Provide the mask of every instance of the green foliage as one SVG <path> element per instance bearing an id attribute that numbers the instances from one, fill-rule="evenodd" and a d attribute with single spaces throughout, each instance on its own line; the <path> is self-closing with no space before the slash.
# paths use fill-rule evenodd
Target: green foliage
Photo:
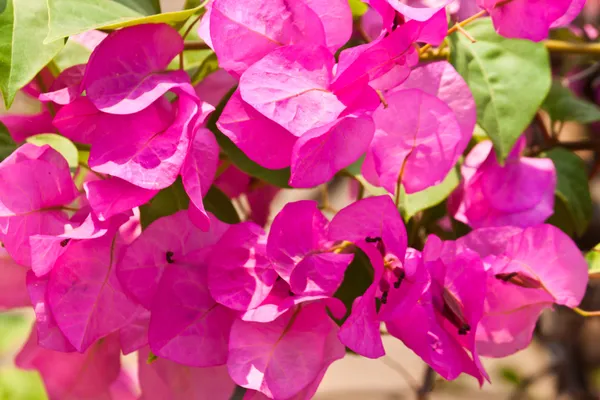
<path id="1" fill-rule="evenodd" d="M 582 159 L 573 153 L 561 148 L 555 148 L 545 155 L 552 160 L 555 166 L 557 174 L 557 182 L 556 195 L 564 204 L 574 228 L 575 233 L 580 236 L 585 232 L 592 217 L 593 207 L 587 178 L 585 165 Z"/>
<path id="2" fill-rule="evenodd" d="M 500 162 L 504 160 L 518 138 L 529 124 L 545 98 L 551 86 L 551 72 L 548 54 L 543 44 L 524 40 L 509 39 L 499 36 L 495 31 L 489 18 L 485 18 L 468 25 L 466 29 L 478 42 L 473 43 L 458 31 L 450 36 L 451 48 L 451 62 L 466 81 L 473 94 L 477 107 L 477 120 L 482 129 L 488 134 L 493 143 Z"/>
<path id="3" fill-rule="evenodd" d="M 93 29 L 114 29 L 146 23 L 170 23 L 185 20 L 202 8 L 199 6 L 186 10 L 164 13 L 160 13 L 157 0 L 48 0 L 49 14 L 49 24 L 50 30 L 47 35 L 46 42 L 52 42 L 62 38 L 84 32 Z"/>
<path id="4" fill-rule="evenodd" d="M 339 299 L 345 304 L 347 311 L 346 315 L 341 321 L 336 321 L 340 326 L 347 319 L 351 312 L 353 301 L 358 297 L 362 295 L 373 282 L 373 268 L 368 257 L 364 252 L 357 248 L 356 247 L 353 261 L 351 262 L 345 272 L 344 279 L 341 285 L 333 296 Z"/>
<path id="5" fill-rule="evenodd" d="M 4 124 L 0 123 L 0 162 L 6 158 L 15 150 L 16 150 L 17 146 Z"/>
<path id="6" fill-rule="evenodd" d="M 190 200 L 186 193 L 180 178 L 178 178 L 172 185 L 162 190 L 153 198 L 147 203 L 140 207 L 140 218 L 143 229 L 156 220 L 162 217 L 174 214 L 178 211 L 188 209 Z"/>
<path id="7" fill-rule="evenodd" d="M 419 212 L 436 206 L 444 201 L 458 185 L 460 180 L 459 172 L 454 167 L 440 184 L 431 187 L 419 192 L 411 194 L 406 194 L 403 187 L 402 190 L 400 200 L 400 205 L 405 221 L 410 220 L 413 216 Z"/>
<path id="8" fill-rule="evenodd" d="M 600 276 L 600 243 L 587 253 L 585 257 L 588 264 L 588 270 L 590 275 L 595 275 Z"/>
<path id="9" fill-rule="evenodd" d="M 284 188 L 289 188 L 288 182 L 290 177 L 290 169 L 288 168 L 273 170 L 268 169 L 261 166 L 248 158 L 238 147 L 217 128 L 216 124 L 227 102 L 236 88 L 234 88 L 224 97 L 211 115 L 207 123 L 207 128 L 211 130 L 215 135 L 221 150 L 226 153 L 232 163 L 236 165 L 241 170 L 252 176 L 253 176 L 273 185 Z"/>
<path id="10" fill-rule="evenodd" d="M 349 0 L 349 3 L 352 13 L 354 19 L 357 19 L 364 15 L 368 9 L 368 6 L 363 1 L 359 0 Z"/>
<path id="11" fill-rule="evenodd" d="M 206 210 L 214 214 L 219 220 L 231 224 L 239 223 L 240 219 L 238 214 L 231 201 L 228 196 L 223 193 L 220 189 L 213 185 L 209 190 L 203 200 L 203 203 Z"/>
<path id="12" fill-rule="evenodd" d="M 30 82 L 45 65 L 54 58 L 62 48 L 64 43 L 60 41 L 44 45 L 44 40 L 48 32 L 48 13 L 46 0 L 2 0 L 0 4 L 5 6 L 0 8 L 0 87 L 6 108 L 10 107 L 14 99 L 16 92 Z"/>
<path id="13" fill-rule="evenodd" d="M 560 82 L 554 81 L 550 91 L 543 104 L 542 108 L 547 111 L 553 121 L 575 121 L 585 124 L 600 121 L 600 108 L 596 105 L 590 102 L 575 96 L 571 90 L 561 85 Z"/>
<path id="14" fill-rule="evenodd" d="M 73 169 L 77 168 L 79 161 L 79 156 L 77 148 L 70 140 L 63 136 L 49 133 L 50 134 L 39 134 L 26 139 L 27 142 L 39 146 L 48 145 L 61 154 L 67 161 L 70 168 Z"/>
<path id="15" fill-rule="evenodd" d="M 87 63 L 91 54 L 91 51 L 85 47 L 71 40 L 68 40 L 63 48 L 52 61 L 53 62 L 49 65 L 56 70 L 52 71 L 57 75 L 61 72 L 70 67 L 79 64 L 83 64 Z"/>

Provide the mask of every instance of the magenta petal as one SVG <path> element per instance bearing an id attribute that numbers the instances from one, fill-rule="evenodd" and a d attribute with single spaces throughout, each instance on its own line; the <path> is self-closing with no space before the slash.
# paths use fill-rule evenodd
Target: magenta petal
<path id="1" fill-rule="evenodd" d="M 319 45 L 325 45 L 325 34 L 322 23 L 317 14 L 302 1 L 289 2 L 285 0 L 273 0 L 266 3 L 258 0 L 250 0 L 242 2 L 235 0 L 214 0 L 210 12 L 210 23 L 211 43 L 219 59 L 219 66 L 239 76 L 249 67 L 271 51 L 280 46 L 295 43 L 311 43 Z M 338 26 L 333 27 L 329 29 L 337 30 Z"/>
<path id="2" fill-rule="evenodd" d="M 333 54 L 350 39 L 352 32 L 352 13 L 347 0 L 332 0 L 328 1 L 316 0 L 301 0 L 318 15 L 323 25 L 326 41 L 326 45 Z"/>
<path id="3" fill-rule="evenodd" d="M 139 380 L 142 393 L 140 400 L 190 399 L 205 400 L 229 400 L 236 386 L 229 376 L 225 366 L 206 368 L 194 368 L 175 363 L 166 359 L 158 358 L 150 363 L 146 362 L 150 351 L 146 348 L 139 351 L 138 360 Z"/>
<path id="4" fill-rule="evenodd" d="M 403 170 L 402 182 L 408 194 L 417 192 L 439 183 L 444 179 L 456 160 L 457 148 L 464 144 L 463 134 L 453 112 L 442 100 L 418 89 L 409 89 L 396 92 L 387 98 L 388 108 L 381 106 L 373 115 L 376 126 L 375 136 L 371 145 L 375 167 L 381 185 L 391 193 L 395 192 L 401 170 Z M 397 115 L 407 116 L 398 121 Z"/>
<path id="5" fill-rule="evenodd" d="M 183 40 L 176 30 L 165 24 L 143 24 L 137 26 L 129 27 L 113 32 L 96 47 L 90 58 L 87 68 L 83 86 L 89 99 L 99 109 L 104 112 L 118 114 L 133 114 L 147 107 L 167 91 L 190 80 L 184 71 L 163 72 L 171 60 L 183 50 Z"/>
<path id="6" fill-rule="evenodd" d="M 321 253 L 309 255 L 300 261 L 294 269 L 290 278 L 291 291 L 298 295 L 327 295 L 332 296 L 342 283 L 347 266 L 349 265 L 353 258 L 352 254 Z"/>
<path id="7" fill-rule="evenodd" d="M 148 331 L 150 319 L 150 312 L 142 307 L 140 306 L 137 310 L 132 319 L 130 319 L 129 323 L 120 329 L 119 334 L 120 343 L 123 354 L 126 355 L 145 347 L 148 343 Z"/>
<path id="8" fill-rule="evenodd" d="M 158 193 L 158 191 L 141 188 L 119 178 L 110 178 L 108 179 L 91 181 L 84 183 L 84 187 L 86 195 L 91 207 L 100 220 L 106 220 L 118 214 L 132 209 L 146 203 Z"/>
<path id="9" fill-rule="evenodd" d="M 27 288 L 36 318 L 35 328 L 37 332 L 37 341 L 38 345 L 47 349 L 62 352 L 73 352 L 76 350 L 63 333 L 58 326 L 49 305 L 47 291 L 49 277 L 38 278 L 32 271 L 27 273 Z"/>
<path id="10" fill-rule="evenodd" d="M 285 281 L 289 283 L 293 270 L 298 262 L 305 256 L 309 254 L 314 250 L 320 249 L 327 244 L 325 229 L 328 221 L 319 209 L 315 201 L 304 200 L 286 204 L 285 206 L 275 218 L 271 226 L 267 246 L 268 256 L 273 260 L 275 270 Z"/>
<path id="11" fill-rule="evenodd" d="M 0 247 L 0 275 L 2 278 L 0 281 L 0 312 L 8 309 L 27 306 L 31 304 L 27 291 L 26 282 L 27 269 L 15 263 L 4 249 Z"/>
<path id="12" fill-rule="evenodd" d="M 386 0 L 394 9 L 402 14 L 406 17 L 419 21 L 426 21 L 433 17 L 436 13 L 450 3 L 453 0 L 435 0 L 431 1 L 419 0 Z"/>
<path id="13" fill-rule="evenodd" d="M 328 339 L 332 331 L 337 331 L 337 327 L 327 314 L 322 304 L 317 303 L 291 310 L 271 323 L 267 324 L 237 320 L 232 327 L 228 360 L 227 364 L 230 376 L 239 386 L 259 391 L 271 398 L 287 399 L 295 395 L 311 384 L 330 363 L 335 359 L 343 357 L 343 346 L 339 343 Z"/>
<path id="14" fill-rule="evenodd" d="M 394 254 L 398 259 L 403 260 L 407 247 L 407 233 L 399 212 L 392 199 L 388 196 L 378 196 L 364 199 L 356 202 L 346 207 L 336 214 L 329 226 L 329 239 L 338 241 L 345 240 L 357 243 L 368 237 L 375 238 L 381 238 L 388 253 Z"/>
<path id="15" fill-rule="evenodd" d="M 571 0 L 569 7 L 564 15 L 563 15 L 552 23 L 550 27 L 555 28 L 569 25 L 581 12 L 586 3 L 586 0 Z"/>
<path id="16" fill-rule="evenodd" d="M 48 300 L 57 323 L 65 335 L 78 351 L 83 352 L 97 340 L 125 326 L 135 313 L 136 306 L 123 291 L 116 276 L 115 265 L 119 250 L 114 238 L 106 236 L 100 239 L 81 241 L 72 244 L 67 252 L 60 257 L 51 273 L 48 285 Z M 116 314 L 113 310 L 120 310 Z"/>
<path id="17" fill-rule="evenodd" d="M 106 126 L 114 121 L 102 117 L 102 113 L 95 107 L 87 97 L 80 97 L 61 108 L 57 113 L 52 122 L 55 127 L 59 130 L 61 134 L 73 141 L 84 144 L 90 144 L 102 134 L 106 132 Z"/>
<path id="18" fill-rule="evenodd" d="M 52 115 L 47 111 L 45 110 L 36 114 L 5 114 L 0 116 L 0 122 L 4 124 L 15 142 L 21 142 L 30 137 L 42 133 L 56 132 L 52 122 Z"/>
<path id="19" fill-rule="evenodd" d="M 218 128 L 253 161 L 266 168 L 273 169 L 279 169 L 289 166 L 291 161 L 292 149 L 297 138 L 281 126 L 265 117 L 242 100 L 238 89 L 232 96 L 225 107 L 217 123 Z"/>
<path id="20" fill-rule="evenodd" d="M 127 249 L 124 256 L 118 263 L 117 272 L 120 281 L 129 294 L 145 308 L 150 309 L 161 278 L 165 270 L 173 264 L 169 262 L 197 253 L 199 261 L 203 252 L 208 252 L 211 246 L 217 242 L 228 226 L 211 216 L 210 232 L 203 232 L 190 222 L 187 211 L 183 210 L 175 214 L 157 220 L 145 229 L 140 237 L 135 240 Z M 173 253 L 172 257 L 167 257 L 167 253 Z"/>
<path id="21" fill-rule="evenodd" d="M 446 12 L 445 8 L 440 8 L 431 18 L 424 22 L 418 40 L 420 42 L 424 42 L 438 47 L 444 40 L 447 34 L 448 28 L 448 24 Z"/>
<path id="22" fill-rule="evenodd" d="M 268 296 L 277 278 L 277 274 L 272 268 L 271 261 L 267 258 L 263 229 L 251 222 L 247 222 L 231 226 L 213 249 L 208 267 L 208 284 L 211 295 L 218 303 L 235 310 L 245 311 L 259 306 Z"/>
<path id="23" fill-rule="evenodd" d="M 268 118 L 276 122 L 298 137 L 306 132 L 334 121 L 343 112 L 345 106 L 328 88 L 332 78 L 331 72 L 333 67 L 334 61 L 333 55 L 326 49 L 320 46 L 307 46 L 293 45 L 275 49 L 267 55 L 247 69 L 240 79 L 240 92 L 242 99 Z"/>
<path id="24" fill-rule="evenodd" d="M 141 112 L 149 119 L 145 121 L 139 116 L 132 130 L 124 134 L 121 129 L 112 129 L 100 140 L 94 141 L 89 158 L 89 165 L 94 171 L 118 177 L 143 188 L 154 190 L 164 188 L 172 184 L 178 176 L 186 155 L 191 133 L 199 108 L 196 100 L 182 93 L 176 103 L 177 115 L 171 125 L 165 109 L 166 105 L 154 103 L 148 108 Z M 151 108 L 155 109 L 154 114 L 150 114 Z M 153 125 L 156 121 L 160 121 L 160 125 Z"/>
<path id="25" fill-rule="evenodd" d="M 199 98 L 215 107 L 218 105 L 225 96 L 237 83 L 237 79 L 231 76 L 228 72 L 223 69 L 219 69 L 214 72 L 206 76 L 200 83 L 195 86 L 195 90 Z"/>
<path id="26" fill-rule="evenodd" d="M 219 160 L 219 147 L 214 135 L 208 129 L 200 128 L 195 134 L 186 158 L 181 169 L 181 173 L 184 187 L 190 198 L 191 202 L 204 216 L 200 221 L 199 227 L 203 230 L 208 230 L 209 218 L 204 210 L 203 199 L 210 187 L 215 177 L 216 172 Z"/>
<path id="27" fill-rule="evenodd" d="M 28 340 L 16 358 L 15 363 L 18 367 L 27 370 L 37 370 L 41 376 L 49 398 L 53 400 L 98 399 L 110 399 L 109 387 L 118 379 L 120 368 L 120 353 L 118 336 L 112 335 L 97 343 L 84 354 L 74 353 L 64 353 L 45 349 L 37 345 L 37 336 L 34 328 Z"/>
<path id="28" fill-rule="evenodd" d="M 183 260 L 169 266 L 165 271 L 161 279 L 151 311 L 148 341 L 153 353 L 160 357 L 186 365 L 198 367 L 206 367 L 222 365 L 226 363 L 229 333 L 235 314 L 230 310 L 216 303 L 210 294 L 207 283 L 206 270 L 202 265 L 193 267 Z M 186 262 L 193 262 L 195 257 Z"/>
<path id="29" fill-rule="evenodd" d="M 50 101 L 60 105 L 65 105 L 75 101 L 82 91 L 81 84 L 85 73 L 86 65 L 84 64 L 79 64 L 68 68 L 61 72 L 52 85 L 49 92 L 40 94 L 39 99 L 41 102 Z"/>
<path id="30" fill-rule="evenodd" d="M 365 115 L 357 116 L 351 115 L 342 118 L 328 125 L 311 130 L 298 139 L 294 147 L 292 155 L 290 186 L 295 187 L 313 187 L 328 181 L 339 171 L 353 163 L 365 152 L 373 137 L 375 127 L 371 118 Z M 352 141 L 351 147 L 347 144 Z"/>

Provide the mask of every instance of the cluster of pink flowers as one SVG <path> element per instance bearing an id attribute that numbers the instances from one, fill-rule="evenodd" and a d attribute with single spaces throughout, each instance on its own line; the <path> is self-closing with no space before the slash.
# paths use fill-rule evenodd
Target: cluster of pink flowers
<path id="1" fill-rule="evenodd" d="M 40 371 L 51 399 L 132 398 L 130 378 L 120 369 L 120 355 L 139 351 L 139 382 L 144 399 L 187 398 L 228 399 L 236 385 L 247 389 L 245 399 L 310 399 L 331 364 L 345 356 L 347 348 L 370 359 L 383 356 L 382 325 L 447 380 L 466 372 L 482 383 L 489 379 L 479 356 L 504 357 L 528 346 L 539 314 L 555 304 L 576 307 L 582 299 L 588 279 L 586 262 L 571 238 L 544 221 L 553 213 L 556 172 L 550 159 L 522 157 L 526 137 L 521 138 L 506 161 L 500 165 L 489 141 L 477 143 L 462 163 L 462 183 L 449 200 L 450 215 L 474 229 L 454 242 L 429 235 L 422 249 L 411 249 L 398 207 L 388 194 L 355 201 L 328 219 L 313 200 L 287 203 L 269 224 L 269 206 L 279 188 L 262 184 L 221 160 L 218 142 L 206 123 L 225 94 L 232 91 L 215 126 L 253 161 L 266 169 L 290 168 L 289 186 L 302 189 L 323 184 L 364 156 L 361 173 L 368 182 L 395 194 L 400 182 L 408 195 L 440 183 L 459 160 L 471 140 L 477 117 L 475 103 L 466 82 L 446 60 L 419 66 L 418 43 L 439 45 L 447 35 L 446 0 L 433 9 L 416 1 L 370 0 L 372 18 L 363 31 L 372 41 L 353 47 L 344 47 L 353 34 L 352 15 L 346 0 L 213 0 L 201 22 L 198 35 L 217 53 L 220 69 L 194 88 L 185 70 L 166 70 L 185 45 L 180 33 L 166 24 L 144 24 L 94 36 L 90 61 L 46 78 L 49 92 L 31 83 L 26 91 L 57 112 L 38 114 L 35 124 L 4 118 L 16 142 L 50 129 L 89 149 L 89 159 L 74 172 L 54 148 L 24 143 L 0 165 L 0 309 L 32 305 L 37 318 L 31 336 L 15 360 L 20 367 Z M 578 13 L 580 1 L 513 2 L 477 1 L 491 15 L 499 33 L 538 40 L 546 36 L 548 29 Z M 142 231 L 139 207 L 180 179 L 190 199 L 189 208 L 155 220 Z M 228 225 L 204 209 L 203 198 L 214 183 L 231 198 L 245 194 L 252 210 L 249 221 Z M 348 307 L 336 296 L 358 255 L 369 257 L 367 287 Z M 522 7 L 528 8 L 528 25 L 522 25 Z"/>

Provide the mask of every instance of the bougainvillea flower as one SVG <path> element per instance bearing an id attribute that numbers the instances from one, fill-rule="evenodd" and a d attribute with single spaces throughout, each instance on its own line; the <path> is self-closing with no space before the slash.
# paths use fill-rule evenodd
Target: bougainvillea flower
<path id="1" fill-rule="evenodd" d="M 256 307 L 262 303 L 269 294 L 278 276 L 266 254 L 266 235 L 261 227 L 251 222 L 245 222 L 230 227 L 221 238 L 212 251 L 208 266 L 208 287 L 213 298 L 222 305 L 235 310 L 245 311 Z"/>
<path id="2" fill-rule="evenodd" d="M 340 338 L 343 343 L 354 351 L 366 357 L 375 358 L 385 355 L 380 335 L 380 322 L 396 318 L 397 313 L 402 313 L 411 308 L 428 285 L 428 281 L 421 263 L 415 261 L 416 254 L 411 250 L 407 253 L 407 234 L 399 212 L 389 195 L 369 198 L 356 202 L 337 213 L 329 227 L 329 237 L 333 240 L 346 240 L 354 243 L 368 256 L 373 267 L 373 281 L 365 293 L 354 301 L 351 314 L 341 327 Z M 375 299 L 379 299 L 380 305 L 379 310 Z"/>
<path id="3" fill-rule="evenodd" d="M 98 239 L 78 241 L 69 245 L 69 250 L 59 257 L 50 275 L 47 288 L 48 302 L 58 326 L 64 334 L 78 351 L 83 352 L 97 340 L 125 326 L 133 316 L 137 307 L 123 290 L 116 276 L 116 264 L 124 249 L 117 236 L 107 235 Z"/>
<path id="4" fill-rule="evenodd" d="M 71 400 L 93 398 L 111 398 L 110 393 L 111 385 L 118 379 L 120 370 L 120 353 L 118 335 L 111 335 L 98 342 L 84 354 L 74 353 L 63 353 L 45 349 L 37 345 L 37 336 L 34 328 L 25 346 L 16 357 L 15 362 L 18 367 L 28 370 L 36 370 L 40 373 L 49 398 L 53 400 Z"/>
<path id="5" fill-rule="evenodd" d="M 453 166 L 465 143 L 464 135 L 453 111 L 443 100 L 420 89 L 408 89 L 395 92 L 386 97 L 387 108 L 382 105 L 374 112 L 373 117 L 376 127 L 375 135 L 363 165 L 363 174 L 368 181 L 375 185 L 382 186 L 391 193 L 395 192 L 400 180 L 407 193 L 418 192 L 441 182 Z M 398 120 L 400 114 L 406 117 Z"/>
<path id="6" fill-rule="evenodd" d="M 115 114 L 133 114 L 147 107 L 169 90 L 182 85 L 189 84 L 189 78 L 185 72 L 180 70 L 167 72 L 164 71 L 172 59 L 183 50 L 183 39 L 175 29 L 165 24 L 143 24 L 115 31 L 102 41 L 94 50 L 87 65 L 82 86 L 88 98 L 100 111 Z"/>
<path id="7" fill-rule="evenodd" d="M 335 242 L 328 238 L 327 227 L 328 221 L 318 208 L 316 202 L 307 200 L 288 203 L 275 218 L 271 226 L 267 244 L 267 251 L 274 264 L 275 269 L 281 278 L 290 284 L 292 292 L 296 294 L 319 294 L 332 295 L 341 284 L 346 268 L 353 258 L 353 254 L 341 254 L 334 251 Z"/>
<path id="8" fill-rule="evenodd" d="M 344 347 L 336 337 L 338 328 L 328 315 L 324 304 L 317 302 L 290 310 L 271 323 L 248 322 L 240 320 L 235 321 L 231 331 L 228 364 L 229 374 L 238 385 L 261 392 L 270 398 L 287 399 L 312 386 L 317 378 L 322 377 L 324 372 L 332 362 L 343 357 L 345 353 Z"/>
<path id="9" fill-rule="evenodd" d="M 387 2 L 391 7 L 404 16 L 411 19 L 419 21 L 426 21 L 433 17 L 435 14 L 444 9 L 445 6 L 449 4 L 452 0 L 432 0 L 434 1 L 426 0 L 369 0 L 369 3 L 375 8 L 374 4 Z"/>
<path id="10" fill-rule="evenodd" d="M 31 265 L 29 237 L 36 234 L 55 235 L 62 234 L 69 219 L 64 208 L 77 198 L 79 194 L 73 182 L 67 162 L 60 154 L 47 145 L 40 147 L 30 144 L 25 144 L 14 152 L 0 164 L 0 238 L 9 254 L 17 263 L 27 266 Z M 44 176 L 40 175 L 38 171 L 44 171 Z"/>
<path id="11" fill-rule="evenodd" d="M 44 108 L 41 112 L 33 114 L 6 114 L 0 115 L 0 121 L 6 128 L 15 142 L 21 142 L 30 137 L 42 133 L 54 132 L 55 129 L 52 123 L 53 115 Z"/>
<path id="12" fill-rule="evenodd" d="M 197 368 L 185 366 L 162 358 L 157 359 L 151 362 L 147 362 L 149 354 L 149 348 L 140 349 L 138 356 L 138 370 L 140 387 L 142 392 L 140 400 L 186 399 L 227 400 L 231 397 L 235 387 L 234 383 L 229 376 L 225 366 L 205 368 Z"/>
<path id="13" fill-rule="evenodd" d="M 216 108 L 218 105 L 225 96 L 237 83 L 237 79 L 231 76 L 228 72 L 223 69 L 218 69 L 205 77 L 202 81 L 195 86 L 195 90 L 199 98 Z"/>
<path id="14" fill-rule="evenodd" d="M 119 334 L 121 349 L 124 355 L 126 355 L 143 348 L 148 345 L 148 331 L 150 319 L 150 312 L 141 306 L 139 306 L 134 315 L 125 326 L 120 329 Z"/>
<path id="15" fill-rule="evenodd" d="M 0 280 L 0 311 L 18 307 L 23 307 L 31 304 L 26 287 L 26 281 L 27 269 L 14 262 L 10 256 L 2 246 L 0 246 L 0 276 L 2 276 L 2 280 Z"/>
<path id="16" fill-rule="evenodd" d="M 549 31 L 553 24 L 567 13 L 573 0 L 534 1 L 524 0 L 513 0 L 508 2 L 500 0 L 478 0 L 477 5 L 489 12 L 497 32 L 504 37 L 527 39 L 534 41 L 539 41 L 547 38 Z M 579 11 L 583 7 L 583 3 L 578 2 Z"/>
<path id="17" fill-rule="evenodd" d="M 39 100 L 43 102 L 51 101 L 59 105 L 65 105 L 74 101 L 82 92 L 81 83 L 85 74 L 86 66 L 85 64 L 79 64 L 68 68 L 61 72 L 60 74 L 53 83 L 48 92 L 42 93 L 39 96 Z"/>
<path id="18" fill-rule="evenodd" d="M 200 29 L 201 36 L 215 51 L 218 57 L 220 66 L 238 77 L 249 67 L 277 47 L 292 44 L 313 44 L 326 46 L 332 54 L 349 39 L 352 31 L 352 17 L 348 3 L 343 0 L 337 0 L 325 3 L 319 1 L 309 0 L 290 2 L 279 0 L 263 3 L 254 0 L 250 3 L 231 0 L 214 0 L 209 13 Z"/>
<path id="19" fill-rule="evenodd" d="M 496 357 L 506 356 L 526 347 L 531 340 L 536 321 L 542 310 L 550 307 L 554 303 L 575 308 L 582 300 L 588 281 L 587 264 L 580 251 L 568 236 L 554 226 L 544 224 L 524 229 L 513 227 L 491 228 L 477 229 L 459 240 L 458 244 L 477 252 L 483 258 L 488 274 L 488 290 L 483 318 L 477 330 L 477 345 L 479 354 Z"/>
<path id="20" fill-rule="evenodd" d="M 523 227 L 532 226 L 542 223 L 554 213 L 554 195 L 556 184 L 556 171 L 552 160 L 545 158 L 528 158 L 520 155 L 525 146 L 525 137 L 521 137 L 509 155 L 504 166 L 499 165 L 490 141 L 481 142 L 470 152 L 461 168 L 463 179 L 461 185 L 450 198 L 449 209 L 454 218 L 474 228 L 511 225 Z"/>

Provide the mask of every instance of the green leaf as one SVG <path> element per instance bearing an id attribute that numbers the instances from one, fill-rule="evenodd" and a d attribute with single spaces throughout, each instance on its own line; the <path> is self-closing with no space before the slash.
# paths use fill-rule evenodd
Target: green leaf
<path id="1" fill-rule="evenodd" d="M 592 217 L 593 207 L 586 172 L 586 166 L 582 159 L 573 153 L 563 148 L 556 148 L 549 151 L 546 156 L 552 160 L 555 166 L 557 174 L 557 181 L 556 194 L 564 203 L 575 228 L 575 232 L 580 236 L 585 232 Z"/>
<path id="2" fill-rule="evenodd" d="M 140 207 L 140 218 L 142 226 L 144 229 L 153 222 L 158 219 L 165 216 L 171 215 L 181 210 L 189 209 L 189 198 L 186 193 L 182 183 L 181 178 L 178 178 L 174 184 L 162 190 L 153 198 L 147 203 Z"/>
<path id="3" fill-rule="evenodd" d="M 231 224 L 235 224 L 240 222 L 239 216 L 230 199 L 219 189 L 213 185 L 209 190 L 203 200 L 204 206 L 206 210 L 214 214 L 221 221 Z"/>
<path id="4" fill-rule="evenodd" d="M 503 161 L 532 119 L 546 97 L 551 85 L 551 73 L 548 53 L 543 44 L 530 41 L 504 38 L 496 33 L 489 18 L 474 21 L 465 28 L 478 42 L 473 43 L 464 35 L 458 32 L 451 35 L 451 62 L 467 83 L 472 92 L 477 108 L 477 120 L 482 129 L 488 134 L 493 143 L 499 160 Z"/>
<path id="5" fill-rule="evenodd" d="M 46 0 L 0 0 L 0 87 L 6 108 L 10 107 L 14 99 L 16 92 L 32 80 L 43 67 L 51 61 L 64 45 L 62 41 L 44 45 L 44 40 L 48 32 L 48 12 Z"/>
<path id="6" fill-rule="evenodd" d="M 456 168 L 453 168 L 441 183 L 419 192 L 407 195 L 402 187 L 400 206 L 402 210 L 405 221 L 410 220 L 414 215 L 423 210 L 431 208 L 443 202 L 458 185 L 460 180 L 459 174 Z"/>
<path id="7" fill-rule="evenodd" d="M 345 304 L 347 311 L 345 316 L 342 320 L 336 321 L 340 326 L 347 319 L 350 314 L 354 300 L 358 297 L 364 294 L 373 281 L 373 268 L 367 255 L 361 250 L 356 247 L 354 258 L 345 271 L 344 280 L 333 296 L 339 299 Z"/>
<path id="8" fill-rule="evenodd" d="M 57 73 L 59 73 L 70 67 L 75 65 L 87 63 L 92 52 L 87 48 L 71 40 L 68 40 L 65 45 L 63 49 L 52 59 L 53 63 L 58 69 Z"/>
<path id="9" fill-rule="evenodd" d="M 587 253 L 585 257 L 588 264 L 588 270 L 589 274 L 600 278 L 600 243 L 591 250 Z"/>
<path id="10" fill-rule="evenodd" d="M 137 0 L 47 0 L 49 7 L 49 22 L 50 30 L 44 42 L 50 42 L 93 29 L 115 29 L 123 27 L 147 23 L 167 23 L 185 20 L 202 8 L 200 6 L 185 10 L 156 14 L 157 9 L 144 4 L 149 1 Z"/>
<path id="11" fill-rule="evenodd" d="M 13 400 L 44 400 L 48 398 L 45 392 L 44 386 L 40 376 L 36 371 L 27 371 L 11 367 L 0 367 L 0 399 Z"/>
<path id="12" fill-rule="evenodd" d="M 39 134 L 28 138 L 27 137 L 26 142 L 39 146 L 48 145 L 61 154 L 67 161 L 70 168 L 77 168 L 79 161 L 79 155 L 76 146 L 68 139 L 66 137 L 55 134 Z"/>
<path id="13" fill-rule="evenodd" d="M 11 311 L 13 312 L 0 313 L 0 357 L 4 356 L 7 353 L 11 353 L 22 344 L 25 339 L 26 338 L 31 326 L 31 316 L 17 311 Z"/>
<path id="14" fill-rule="evenodd" d="M 365 14 L 368 9 L 368 6 L 361 0 L 349 0 L 349 4 L 351 9 L 353 18 L 356 19 L 360 18 L 361 16 Z"/>
<path id="15" fill-rule="evenodd" d="M 546 223 L 550 224 L 562 230 L 563 232 L 572 237 L 575 235 L 575 227 L 573 219 L 569 210 L 565 202 L 562 198 L 557 195 L 555 195 L 554 211 L 553 215 L 549 217 L 546 221 Z"/>
<path id="16" fill-rule="evenodd" d="M 0 161 L 1 161 L 8 157 L 17 147 L 16 143 L 15 143 L 5 125 L 0 122 Z"/>
<path id="17" fill-rule="evenodd" d="M 554 81 L 550 91 L 543 104 L 542 108 L 547 111 L 553 121 L 576 121 L 585 124 L 600 121 L 600 108 L 594 104 L 578 97 L 569 89 L 561 85 L 560 82 Z"/>
<path id="18" fill-rule="evenodd" d="M 226 153 L 231 162 L 237 166 L 241 170 L 252 176 L 253 176 L 273 185 L 284 188 L 289 188 L 288 182 L 290 178 L 290 168 L 271 170 L 263 167 L 251 160 L 227 137 L 217 128 L 216 124 L 228 100 L 237 88 L 233 88 L 221 101 L 209 118 L 207 122 L 207 128 L 213 132 L 222 151 Z"/>

